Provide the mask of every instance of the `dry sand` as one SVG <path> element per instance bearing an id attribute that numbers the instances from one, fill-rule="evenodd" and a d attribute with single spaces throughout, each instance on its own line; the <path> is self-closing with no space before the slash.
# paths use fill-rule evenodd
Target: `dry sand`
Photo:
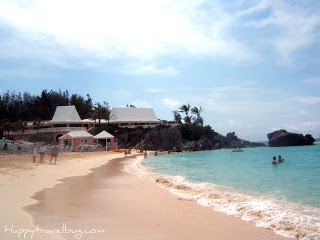
<path id="1" fill-rule="evenodd" d="M 16 154 L 0 155 L 0 239 L 6 240 L 17 239 L 23 239 L 23 235 L 19 238 L 17 234 L 11 234 L 9 230 L 5 232 L 5 227 L 9 228 L 14 227 L 13 229 L 36 229 L 31 216 L 21 209 L 24 206 L 35 203 L 35 200 L 30 198 L 34 193 L 46 188 L 50 188 L 61 181 L 58 180 L 67 177 L 85 175 L 91 172 L 89 169 L 102 165 L 115 157 L 122 157 L 124 154 L 116 153 L 97 152 L 89 153 L 86 152 L 82 153 L 60 153 L 58 157 L 57 165 L 49 165 L 50 156 L 45 156 L 45 164 L 38 163 L 39 155 L 37 158 L 37 163 L 32 163 L 32 154 L 23 154 L 19 156 Z M 51 240 L 65 239 L 56 234 L 35 234 L 32 239 Z"/>
<path id="2" fill-rule="evenodd" d="M 45 164 L 31 164 L 31 155 L 13 156 L 0 155 L 0 167 L 10 161 L 10 168 L 1 168 L 0 181 L 0 205 L 1 209 L 0 230 L 0 239 L 18 239 L 16 234 L 11 234 L 10 231 L 4 232 L 5 226 L 16 229 L 35 229 L 35 225 L 39 224 L 51 230 L 57 228 L 64 223 L 68 223 L 68 228 L 74 230 L 78 229 L 85 230 L 95 229 L 104 230 L 104 233 L 90 234 L 84 234 L 80 239 L 108 240 L 125 239 L 159 240 L 168 239 L 244 239 L 261 239 L 270 240 L 285 239 L 269 230 L 255 227 L 254 223 L 246 222 L 240 219 L 216 212 L 209 208 L 202 207 L 194 201 L 181 200 L 157 184 L 138 177 L 134 174 L 123 172 L 123 166 L 132 163 L 133 159 L 117 160 L 109 161 L 113 158 L 123 157 L 124 154 L 97 152 L 95 153 L 64 153 L 59 156 L 58 165 L 48 165 L 48 156 Z M 32 239 L 55 240 L 63 239 L 61 234 L 34 234 Z M 62 177 L 84 176 L 64 179 L 62 184 L 57 184 Z M 74 239 L 74 234 L 62 234 L 65 238 Z M 105 166 L 93 169 L 93 173 L 88 169 L 102 165 L 107 162 Z M 41 201 L 37 203 L 32 197 Z M 33 218 L 28 214 L 24 210 L 32 214 Z M 20 208 L 30 205 L 23 210 Z M 31 239 L 29 234 L 26 239 Z"/>

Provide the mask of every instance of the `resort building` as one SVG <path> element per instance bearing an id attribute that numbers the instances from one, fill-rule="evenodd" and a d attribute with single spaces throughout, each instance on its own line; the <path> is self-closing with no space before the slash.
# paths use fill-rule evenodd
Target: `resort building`
<path id="1" fill-rule="evenodd" d="M 114 149 L 115 149 L 115 147 L 114 136 L 104 130 L 103 131 L 96 135 L 94 138 L 99 146 L 105 147 L 107 151 Z"/>
<path id="2" fill-rule="evenodd" d="M 110 124 L 114 124 L 119 126 L 120 127 L 125 127 L 132 128 L 140 126 L 145 127 L 153 127 L 159 125 L 161 122 L 156 116 L 152 108 L 142 108 L 122 107 L 113 107 L 111 113 Z"/>
<path id="3" fill-rule="evenodd" d="M 85 131 L 72 131 L 74 132 L 70 132 L 60 137 L 59 138 L 59 144 L 62 145 L 69 146 L 88 145 L 93 145 L 94 143 L 94 136 L 91 134 Z"/>
<path id="4" fill-rule="evenodd" d="M 23 138 L 26 139 L 30 136 L 37 133 L 47 133 L 51 134 L 55 142 L 68 145 L 71 144 L 75 146 L 78 144 L 87 144 L 89 145 L 94 143 L 93 136 L 90 137 L 87 132 L 88 130 L 97 126 L 100 119 L 81 119 L 74 105 L 70 106 L 57 106 L 52 120 L 47 120 L 43 121 L 37 126 L 33 125 L 33 122 L 27 122 L 26 130 L 22 134 L 22 131 L 11 131 L 9 134 L 11 140 L 18 140 L 23 134 Z M 111 113 L 109 122 L 105 119 L 100 120 L 100 124 L 105 124 L 116 125 L 120 127 L 126 127 L 130 128 L 139 127 L 153 127 L 162 123 L 156 116 L 152 108 L 140 108 L 118 107 L 113 107 Z M 109 149 L 114 149 L 114 136 L 106 132 L 100 135 L 98 134 L 95 139 L 97 143 Z"/>
<path id="5" fill-rule="evenodd" d="M 52 135 L 55 142 L 58 142 L 60 137 L 70 132 L 79 131 L 86 131 L 93 127 L 94 127 L 98 124 L 93 120 L 86 119 L 82 121 L 74 105 L 70 106 L 57 106 L 56 110 L 52 119 L 53 120 L 46 120 L 41 122 L 39 126 L 34 126 L 32 122 L 27 122 L 27 126 L 25 131 L 23 133 L 23 138 L 27 138 L 32 135 L 38 133 L 48 133 Z M 19 139 L 22 135 L 22 131 L 9 132 L 10 139 L 15 140 Z"/>

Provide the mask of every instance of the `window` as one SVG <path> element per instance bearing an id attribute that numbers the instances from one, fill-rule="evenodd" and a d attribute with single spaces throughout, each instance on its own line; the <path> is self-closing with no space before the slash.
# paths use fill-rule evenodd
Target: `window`
<path id="1" fill-rule="evenodd" d="M 54 124 L 54 126 L 55 128 L 66 127 L 66 124 Z"/>
<path id="2" fill-rule="evenodd" d="M 81 138 L 80 143 L 86 145 L 88 144 L 88 140 L 86 139 L 82 139 Z"/>

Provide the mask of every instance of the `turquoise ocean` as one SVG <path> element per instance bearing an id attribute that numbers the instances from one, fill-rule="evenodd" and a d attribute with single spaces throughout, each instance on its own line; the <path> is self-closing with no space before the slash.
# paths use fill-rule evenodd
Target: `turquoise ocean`
<path id="1" fill-rule="evenodd" d="M 267 147 L 247 148 L 240 152 L 234 152 L 230 149 L 169 154 L 152 157 L 136 162 L 134 167 L 139 171 L 140 175 L 157 182 L 170 191 L 182 198 L 193 199 L 203 206 L 210 207 L 214 210 L 239 217 L 247 221 L 254 221 L 258 227 L 270 228 L 280 235 L 303 239 L 320 239 L 320 142 L 318 138 L 314 145 L 308 146 L 286 147 Z M 282 163 L 277 165 L 271 165 L 272 158 L 279 155 L 286 160 Z"/>

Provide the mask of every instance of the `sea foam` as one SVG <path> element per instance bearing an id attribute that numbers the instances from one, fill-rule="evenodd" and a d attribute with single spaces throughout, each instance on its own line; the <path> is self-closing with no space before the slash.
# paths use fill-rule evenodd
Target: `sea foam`
<path id="1" fill-rule="evenodd" d="M 254 222 L 257 227 L 261 227 L 271 229 L 276 233 L 283 236 L 291 238 L 297 238 L 305 240 L 309 239 L 313 240 L 320 239 L 320 209 L 315 207 L 288 202 L 284 199 L 280 200 L 272 197 L 257 195 L 251 195 L 242 193 L 211 183 L 200 183 L 192 182 L 181 176 L 172 176 L 153 172 L 147 167 L 142 164 L 143 159 L 139 158 L 133 163 L 125 168 L 125 171 L 136 174 L 140 177 L 155 182 L 180 198 L 188 200 L 193 200 L 205 207 L 209 207 L 216 211 L 222 212 L 234 216 L 239 217 L 246 221 Z"/>

